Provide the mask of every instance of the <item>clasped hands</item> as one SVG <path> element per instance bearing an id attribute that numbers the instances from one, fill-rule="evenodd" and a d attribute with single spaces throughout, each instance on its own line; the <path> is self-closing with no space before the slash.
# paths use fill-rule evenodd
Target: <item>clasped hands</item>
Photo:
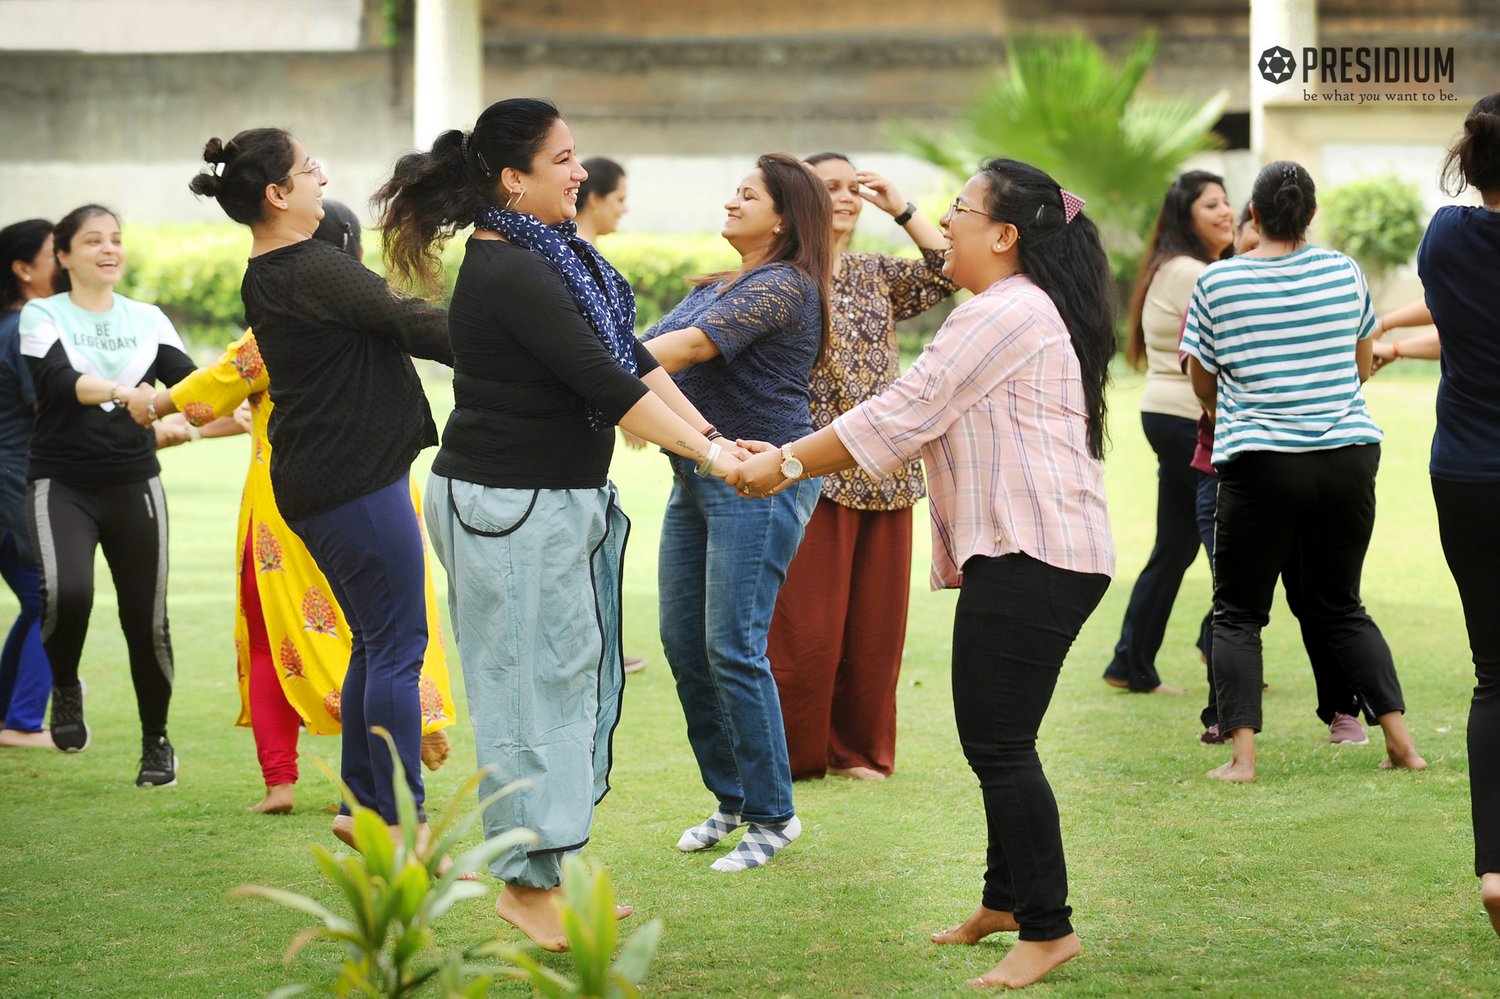
<path id="1" fill-rule="evenodd" d="M 127 389 L 121 388 L 120 395 L 126 403 L 129 414 L 133 420 L 143 427 L 150 428 L 155 421 L 151 410 L 155 399 L 156 390 L 153 384 L 143 381 L 133 388 Z"/>
<path id="2" fill-rule="evenodd" d="M 780 447 L 768 442 L 752 440 L 736 440 L 736 447 L 748 455 L 724 478 L 725 483 L 735 489 L 741 496 L 764 498 L 777 494 L 790 486 L 795 480 L 785 477 L 781 471 L 782 456 Z"/>

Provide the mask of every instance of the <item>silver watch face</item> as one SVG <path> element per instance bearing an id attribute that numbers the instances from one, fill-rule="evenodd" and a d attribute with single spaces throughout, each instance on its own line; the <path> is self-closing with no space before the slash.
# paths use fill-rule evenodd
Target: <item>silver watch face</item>
<path id="1" fill-rule="evenodd" d="M 800 478 L 803 473 L 803 464 L 797 457 L 785 457 L 780 466 L 780 470 L 784 477 L 791 479 L 795 479 Z"/>

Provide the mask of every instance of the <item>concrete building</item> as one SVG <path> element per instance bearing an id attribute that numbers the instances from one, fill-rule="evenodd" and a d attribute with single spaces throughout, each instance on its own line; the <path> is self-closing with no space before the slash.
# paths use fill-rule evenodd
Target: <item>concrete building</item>
<path id="1" fill-rule="evenodd" d="M 113 203 L 134 221 L 219 218 L 185 190 L 205 138 L 263 123 L 293 130 L 331 169 L 330 195 L 361 205 L 400 153 L 444 127 L 468 125 L 485 102 L 511 95 L 546 95 L 565 111 L 584 155 L 606 154 L 625 162 L 633 185 L 628 229 L 658 231 L 717 229 L 722 200 L 759 151 L 841 149 L 896 177 L 910 194 L 937 197 L 953 185 L 936 172 L 895 152 L 886 129 L 897 118 L 949 121 L 982 80 L 1003 64 L 1005 37 L 1027 29 L 1081 29 L 1111 48 L 1121 46 L 1146 29 L 1158 31 L 1162 49 L 1148 86 L 1159 93 L 1208 95 L 1227 88 L 1230 106 L 1220 128 L 1235 148 L 1204 158 L 1227 175 L 1233 197 L 1244 197 L 1258 162 L 1285 157 L 1303 161 L 1323 186 L 1391 171 L 1419 183 L 1433 208 L 1443 200 L 1436 187 L 1437 162 L 1469 105 L 1500 80 L 1500 4 L 1483 0 L 933 0 L 857 5 L 765 0 L 755 5 L 681 0 L 165 0 L 0 0 L 0 219 L 61 212 L 87 198 Z M 1438 46 L 1453 48 L 1453 80 L 1443 85 L 1271 83 L 1258 72 L 1256 55 L 1269 48 Z M 1334 90 L 1415 93 L 1413 103 L 1345 103 L 1326 96 Z"/>

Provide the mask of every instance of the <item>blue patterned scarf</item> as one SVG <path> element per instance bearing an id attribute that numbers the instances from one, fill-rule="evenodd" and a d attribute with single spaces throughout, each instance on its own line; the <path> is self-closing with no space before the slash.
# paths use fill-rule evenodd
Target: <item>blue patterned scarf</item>
<path id="1" fill-rule="evenodd" d="M 490 206 L 475 221 L 476 228 L 497 232 L 514 244 L 542 256 L 558 270 L 579 308 L 603 344 L 623 369 L 633 374 L 639 373 L 634 351 L 635 300 L 629 284 L 609 262 L 590 244 L 577 236 L 575 221 L 566 220 L 549 227 L 531 215 Z M 612 426 L 601 411 L 590 408 L 588 416 L 591 427 L 597 430 Z"/>

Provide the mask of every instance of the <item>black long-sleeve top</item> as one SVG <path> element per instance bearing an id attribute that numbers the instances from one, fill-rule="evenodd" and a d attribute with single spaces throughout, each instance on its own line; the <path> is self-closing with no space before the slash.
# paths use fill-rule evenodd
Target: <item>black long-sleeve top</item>
<path id="1" fill-rule="evenodd" d="M 156 307 L 114 294 L 110 309 L 102 313 L 87 312 L 72 303 L 67 293 L 29 302 L 20 317 L 21 342 L 35 392 L 38 407 L 27 470 L 28 480 L 56 479 L 87 487 L 147 480 L 159 474 L 154 430 L 137 425 L 125 407 L 110 404 L 86 405 L 78 402 L 76 384 L 83 374 L 95 375 L 131 388 L 141 382 L 174 384 L 195 369 L 169 319 Z"/>
<path id="2" fill-rule="evenodd" d="M 433 469 L 435 473 L 495 488 L 596 488 L 605 485 L 614 443 L 613 427 L 594 431 L 587 417 L 591 406 L 614 423 L 649 391 L 638 376 L 624 370 L 605 347 L 580 310 L 558 271 L 540 255 L 504 241 L 470 239 L 449 310 L 449 333 L 455 355 L 454 404 Z M 640 376 L 660 366 L 639 342 L 634 350 Z"/>
<path id="3" fill-rule="evenodd" d="M 251 258 L 242 285 L 242 300 L 270 380 L 270 394 L 275 406 L 268 428 L 272 454 L 270 473 L 278 505 L 288 521 L 327 511 L 403 478 L 419 450 L 438 442 L 435 425 L 411 356 L 453 364 L 444 310 L 395 293 L 384 279 L 326 242 L 307 240 Z"/>

